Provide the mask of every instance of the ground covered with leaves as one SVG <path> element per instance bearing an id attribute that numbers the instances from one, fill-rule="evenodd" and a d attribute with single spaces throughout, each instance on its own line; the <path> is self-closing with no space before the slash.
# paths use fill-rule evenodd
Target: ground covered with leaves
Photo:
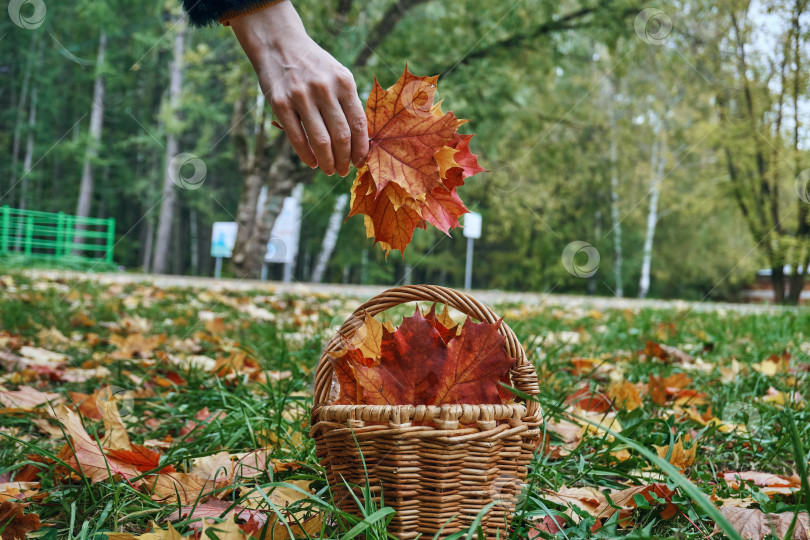
<path id="1" fill-rule="evenodd" d="M 0 538 L 176 538 L 188 534 L 214 538 L 276 537 L 385 538 L 386 511 L 368 508 L 366 520 L 337 514 L 307 431 L 314 369 L 326 340 L 360 302 L 355 299 L 314 294 L 297 296 L 184 288 L 161 289 L 142 284 L 101 285 L 91 280 L 33 280 L 16 274 L 0 276 Z M 533 462 L 511 531 L 512 538 L 703 537 L 808 537 L 810 414 L 806 406 L 810 341 L 810 312 L 789 310 L 759 313 L 537 308 L 507 305 L 496 308 L 521 339 L 540 376 L 544 437 Z"/>

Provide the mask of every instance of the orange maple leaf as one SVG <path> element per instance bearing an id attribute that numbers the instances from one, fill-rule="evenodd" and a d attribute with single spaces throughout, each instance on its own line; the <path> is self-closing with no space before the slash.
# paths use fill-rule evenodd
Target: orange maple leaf
<path id="1" fill-rule="evenodd" d="M 470 135 L 460 135 L 456 131 L 466 120 L 457 119 L 452 112 L 443 113 L 439 103 L 432 103 L 438 77 L 421 77 L 411 74 L 406 67 L 405 72 L 392 87 L 383 91 L 376 79 L 366 107 L 369 130 L 370 150 L 365 163 L 358 171 L 351 189 L 352 199 L 349 216 L 364 214 L 367 236 L 378 242 L 386 254 L 395 249 L 402 251 L 410 242 L 416 227 L 425 229 L 427 221 L 449 235 L 449 228 L 459 227 L 458 218 L 468 211 L 456 191 L 467 177 L 485 170 L 477 164 L 477 157 L 469 151 Z"/>
<path id="2" fill-rule="evenodd" d="M 457 130 L 466 120 L 457 119 L 453 113 L 435 114 L 433 100 L 438 76 L 420 77 L 411 74 L 407 68 L 396 83 L 385 91 L 375 79 L 366 107 L 370 142 L 367 163 L 375 182 L 378 194 L 391 182 L 396 183 L 414 197 L 418 197 L 441 185 L 439 166 L 433 155 L 452 139 Z"/>
<path id="3" fill-rule="evenodd" d="M 367 165 L 359 170 L 352 189 L 351 207 L 349 217 L 359 214 L 364 214 L 367 236 L 379 243 L 387 253 L 394 249 L 403 251 L 410 242 L 414 231 L 417 227 L 425 228 L 424 221 L 416 210 L 410 205 L 404 205 L 407 196 L 400 187 L 395 184 L 389 184 L 380 193 L 376 193 L 373 186 L 373 181 Z"/>

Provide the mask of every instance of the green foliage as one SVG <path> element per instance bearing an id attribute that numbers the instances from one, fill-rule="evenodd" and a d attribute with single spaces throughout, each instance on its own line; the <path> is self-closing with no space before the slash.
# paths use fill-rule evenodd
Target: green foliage
<path id="1" fill-rule="evenodd" d="M 674 26 L 661 45 L 647 43 L 637 35 L 633 25 L 641 7 L 624 0 L 565 2 L 530 0 L 508 8 L 498 1 L 465 0 L 450 2 L 435 0 L 415 3 L 383 37 L 364 66 L 353 70 L 361 96 L 365 98 L 375 75 L 384 86 L 395 81 L 407 62 L 414 73 L 441 73 L 439 97 L 459 116 L 473 120 L 462 129 L 478 134 L 471 145 L 490 172 L 475 177 L 460 192 L 468 206 L 484 215 L 484 237 L 476 242 L 474 286 L 612 294 L 615 247 L 610 209 L 609 104 L 616 108 L 619 176 L 618 203 L 623 235 L 623 286 L 629 295 L 637 291 L 645 232 L 656 125 L 666 132 L 665 166 L 653 249 L 651 295 L 733 298 L 765 261 L 753 247 L 762 240 L 776 248 L 770 260 L 795 260 L 809 251 L 788 232 L 741 221 L 723 150 L 729 146 L 742 177 L 756 173 L 756 140 L 743 122 L 729 122 L 717 105 L 725 89 L 739 86 L 728 29 L 729 12 L 743 8 L 713 1 L 659 6 Z M 0 83 L 0 143 L 10 150 L 17 132 L 17 162 L 0 170 L 0 205 L 19 203 L 28 108 L 19 106 L 26 72 L 30 72 L 27 94 L 39 89 L 32 170 L 25 175 L 29 209 L 73 212 L 86 145 L 99 31 L 104 27 L 110 44 L 102 71 L 106 84 L 102 146 L 93 163 L 96 181 L 92 215 L 117 218 L 119 237 L 114 259 L 128 268 L 140 267 L 160 200 L 166 131 L 179 133 L 181 151 L 197 154 L 206 164 L 207 176 L 202 190 L 179 190 L 173 272 L 211 274 L 213 262 L 208 256 L 211 222 L 234 220 L 242 182 L 230 135 L 233 106 L 244 84 L 254 85 L 255 77 L 228 28 L 187 30 L 183 97 L 177 123 L 165 114 L 175 3 L 84 0 L 79 6 L 49 2 L 45 24 L 32 31 L 17 27 L 6 17 L 0 23 L 0 54 L 6 75 Z M 386 260 L 365 236 L 360 217 L 344 223 L 326 280 L 390 284 L 401 280 L 410 264 L 413 281 L 460 285 L 463 280 L 466 241 L 458 230 L 448 239 L 436 231 L 418 232 L 403 261 L 397 254 Z M 393 8 L 392 0 L 350 3 L 348 14 L 337 14 L 338 1 L 296 3 L 312 37 L 349 66 L 365 51 L 380 20 Z M 348 191 L 349 181 L 317 175 L 305 191 L 303 232 L 295 279 L 308 279 L 337 193 Z M 602 256 L 599 270 L 590 281 L 570 276 L 559 263 L 563 248 L 574 239 L 592 243 Z M 758 121 L 771 118 L 777 97 L 768 83 L 774 66 L 754 54 L 750 74 Z M 793 157 L 787 133 L 766 135 L 765 147 L 787 158 L 776 162 L 783 208 L 796 208 L 792 190 Z M 761 195 L 748 191 L 742 196 L 752 205 Z M 802 77 L 797 88 L 806 101 L 807 81 Z M 607 77 L 616 84 L 615 94 L 605 90 Z M 781 7 L 774 12 L 785 22 L 790 15 Z M 747 225 L 753 235 L 739 234 Z"/>

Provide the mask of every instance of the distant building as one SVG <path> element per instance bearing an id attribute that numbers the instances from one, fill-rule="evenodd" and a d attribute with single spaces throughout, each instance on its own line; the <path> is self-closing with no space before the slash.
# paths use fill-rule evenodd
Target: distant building
<path id="1" fill-rule="evenodd" d="M 772 270 L 768 268 L 759 270 L 755 280 L 751 286 L 743 292 L 743 297 L 745 301 L 756 303 L 773 303 L 774 299 L 774 293 L 771 281 Z M 805 275 L 804 286 L 800 298 L 800 304 L 810 304 L 810 276 Z M 786 297 L 789 293 L 790 277 L 793 271 L 791 265 L 785 265 L 783 269 L 786 285 Z M 804 273 L 804 269 L 800 265 L 798 268 L 799 273 Z"/>

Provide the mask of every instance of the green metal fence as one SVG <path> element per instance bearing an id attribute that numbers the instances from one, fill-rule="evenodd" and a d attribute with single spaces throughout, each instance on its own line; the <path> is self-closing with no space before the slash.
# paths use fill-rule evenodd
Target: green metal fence
<path id="1" fill-rule="evenodd" d="M 0 210 L 0 257 L 16 255 L 34 259 L 49 259 L 53 260 L 68 259 L 75 261 L 98 262 L 112 263 L 115 229 L 115 218 L 104 219 L 81 217 L 64 214 L 15 209 L 4 205 Z"/>

